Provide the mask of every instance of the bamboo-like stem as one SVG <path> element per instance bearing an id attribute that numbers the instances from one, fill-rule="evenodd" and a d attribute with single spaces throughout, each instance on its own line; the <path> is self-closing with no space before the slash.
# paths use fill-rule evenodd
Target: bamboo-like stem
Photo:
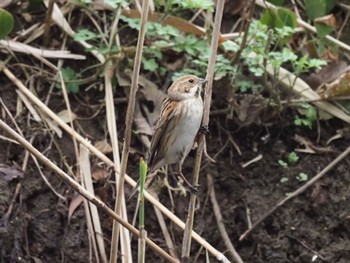
<path id="1" fill-rule="evenodd" d="M 113 96 L 113 91 L 112 80 L 114 73 L 114 65 L 112 59 L 106 59 L 104 74 L 105 76 L 105 95 L 106 111 L 108 132 L 110 137 L 113 151 L 113 160 L 115 169 L 119 172 L 115 172 L 115 185 L 117 190 L 119 188 L 120 180 L 119 174 L 120 168 L 120 154 L 118 140 L 118 132 L 117 130 L 115 110 Z M 132 254 L 131 249 L 130 234 L 128 230 L 124 228 L 120 232 L 120 249 L 122 257 L 122 262 L 132 262 Z M 112 46 L 115 42 L 115 37 L 117 33 L 118 29 L 117 25 L 120 17 L 121 6 L 115 11 L 115 15 L 109 39 L 108 47 L 111 51 Z M 117 252 L 118 246 L 118 235 L 112 235 L 111 246 L 111 256 L 113 252 L 113 258 L 115 257 Z M 127 222 L 127 211 L 126 207 L 125 198 L 123 197 L 121 201 L 121 207 L 120 214 Z"/>
<path id="2" fill-rule="evenodd" d="M 120 214 L 123 196 L 124 196 L 124 183 L 126 170 L 128 159 L 131 137 L 132 127 L 136 96 L 137 88 L 138 90 L 139 75 L 141 64 L 142 52 L 145 36 L 146 29 L 146 25 L 148 14 L 149 0 L 143 1 L 141 20 L 135 57 L 134 62 L 134 66 L 131 86 L 125 122 L 125 131 L 121 163 L 120 176 L 115 207 L 115 213 Z M 111 248 L 111 252 L 110 263 L 115 263 L 117 259 L 118 243 L 117 238 L 119 234 L 119 225 L 114 220 L 113 225 L 112 241 L 115 245 Z"/>
<path id="3" fill-rule="evenodd" d="M 88 191 L 57 166 L 50 160 L 35 148 L 24 138 L 16 132 L 4 122 L 0 118 L 0 128 L 6 132 L 19 143 L 34 156 L 44 165 L 54 172 L 55 175 L 85 198 L 103 210 L 115 220 L 122 225 L 127 228 L 130 232 L 139 237 L 140 235 L 139 231 L 133 226 L 127 222 L 110 208 L 103 202 Z M 147 237 L 145 242 L 155 251 L 165 259 L 170 262 L 178 262 Z"/>
<path id="4" fill-rule="evenodd" d="M 144 189 L 145 181 L 147 173 L 147 165 L 145 161 L 141 157 L 140 164 L 140 189 L 139 198 L 140 202 L 139 207 L 139 226 L 140 236 L 138 246 L 138 263 L 144 263 L 145 261 L 145 249 L 146 251 L 145 244 L 145 237 L 147 236 L 147 232 L 145 230 L 145 206 Z"/>
<path id="5" fill-rule="evenodd" d="M 216 11 L 213 29 L 213 32 L 211 44 L 211 53 L 209 59 L 206 78 L 207 84 L 205 91 L 204 104 L 204 109 L 202 125 L 207 127 L 209 123 L 209 118 L 210 108 L 212 93 L 212 87 L 214 75 L 216 58 L 217 51 L 221 24 L 223 13 L 224 4 L 224 0 L 218 0 L 216 6 Z M 185 262 L 189 260 L 190 251 L 191 245 L 191 235 L 193 227 L 195 206 L 196 200 L 196 194 L 192 193 L 190 199 L 188 216 L 186 221 L 186 225 L 183 239 L 182 248 L 182 260 Z M 196 155 L 192 181 L 192 185 L 197 185 L 199 180 L 199 176 L 200 166 L 204 144 L 204 136 L 202 133 L 199 137 L 199 143 Z"/>

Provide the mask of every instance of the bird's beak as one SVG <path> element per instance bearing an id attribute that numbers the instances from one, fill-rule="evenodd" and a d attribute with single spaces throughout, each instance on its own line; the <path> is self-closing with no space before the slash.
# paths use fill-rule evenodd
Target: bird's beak
<path id="1" fill-rule="evenodd" d="M 199 80 L 199 84 L 203 84 L 207 83 L 207 80 L 205 79 L 200 78 Z"/>

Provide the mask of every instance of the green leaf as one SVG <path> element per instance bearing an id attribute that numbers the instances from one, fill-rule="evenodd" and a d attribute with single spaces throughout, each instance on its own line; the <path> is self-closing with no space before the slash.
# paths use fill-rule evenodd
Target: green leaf
<path id="1" fill-rule="evenodd" d="M 236 52 L 239 50 L 240 46 L 234 42 L 232 41 L 227 40 L 229 41 L 226 41 L 222 43 L 222 47 L 223 47 L 225 51 L 229 51 Z"/>
<path id="2" fill-rule="evenodd" d="M 143 65 L 145 70 L 152 71 L 154 71 L 158 69 L 158 63 L 154 60 L 156 59 L 150 59 L 148 60 L 144 58 L 142 60 Z"/>
<path id="3" fill-rule="evenodd" d="M 14 19 L 12 14 L 5 10 L 1 8 L 0 9 L 0 39 L 2 39 L 8 36 L 8 35 L 13 29 L 14 23 Z"/>
<path id="4" fill-rule="evenodd" d="M 62 68 L 61 72 L 62 72 L 63 79 L 66 81 L 70 81 L 70 80 L 74 79 L 75 75 L 76 75 L 75 71 L 71 68 L 69 67 L 65 67 L 67 68 Z"/>
<path id="5" fill-rule="evenodd" d="M 295 14 L 290 10 L 286 8 L 281 7 L 277 7 L 279 8 L 265 10 L 263 17 L 261 18 L 261 22 L 266 25 L 272 28 L 281 28 L 287 26 L 292 28 L 296 28 L 297 24 L 297 19 Z"/>
<path id="6" fill-rule="evenodd" d="M 213 4 L 212 0 L 177 0 L 173 1 L 173 4 L 177 4 L 184 9 L 203 9 L 211 11 L 213 11 Z"/>
<path id="7" fill-rule="evenodd" d="M 324 16 L 325 15 L 329 13 L 335 5 L 336 4 L 336 0 L 305 0 L 305 5 L 306 11 L 309 17 L 313 20 L 318 17 Z"/>
<path id="8" fill-rule="evenodd" d="M 301 181 L 299 182 L 304 182 L 308 180 L 308 175 L 302 172 L 296 177 L 297 179 L 297 180 Z"/>
<path id="9" fill-rule="evenodd" d="M 315 23 L 315 26 L 317 31 L 317 35 L 321 38 L 323 38 L 333 32 L 334 28 L 331 26 L 323 24 L 317 23 Z"/>
<path id="10" fill-rule="evenodd" d="M 140 19 L 136 18 L 135 19 L 126 17 L 125 16 L 121 16 L 120 19 L 128 24 L 129 27 L 133 29 L 139 30 L 140 26 Z"/>
<path id="11" fill-rule="evenodd" d="M 283 5 L 285 1 L 286 0 L 271 0 L 267 1 L 275 5 L 276 6 L 283 6 Z"/>
<path id="12" fill-rule="evenodd" d="M 76 80 L 77 78 L 76 73 L 72 68 L 68 67 L 61 69 L 62 76 L 66 86 L 67 92 L 78 93 L 79 91 L 79 84 Z M 62 89 L 61 83 L 59 82 L 57 83 L 56 84 L 56 88 L 61 89 Z"/>
<path id="13" fill-rule="evenodd" d="M 139 169 L 140 181 L 140 193 L 139 191 L 140 197 L 139 218 L 139 224 L 140 228 L 143 228 L 144 226 L 145 215 L 144 198 L 144 186 L 146 178 L 147 172 L 147 165 L 143 158 L 141 156 Z"/>
<path id="14" fill-rule="evenodd" d="M 305 115 L 307 119 L 313 122 L 314 121 L 317 119 L 317 112 L 315 108 L 316 107 L 311 106 L 313 105 L 307 104 L 310 106 L 308 107 L 307 108 L 305 112 Z"/>
<path id="15" fill-rule="evenodd" d="M 309 60 L 309 67 L 312 68 L 321 69 L 321 66 L 323 66 L 327 65 L 327 61 L 319 59 L 313 59 Z"/>
<path id="16" fill-rule="evenodd" d="M 140 161 L 140 186 L 142 186 L 143 188 L 144 185 L 147 173 L 147 165 L 143 158 L 141 158 Z"/>
<path id="17" fill-rule="evenodd" d="M 298 24 L 297 19 L 295 13 L 290 10 L 286 8 L 279 7 L 278 9 L 277 7 L 277 14 L 280 19 L 283 23 L 283 26 L 286 26 L 294 29 L 295 28 L 296 28 Z"/>
<path id="18" fill-rule="evenodd" d="M 290 180 L 286 177 L 282 177 L 280 180 L 281 183 L 285 183 L 286 182 Z"/>
<path id="19" fill-rule="evenodd" d="M 74 36 L 74 40 L 77 41 L 84 41 L 96 39 L 101 37 L 100 35 L 93 32 L 87 29 L 82 29 L 75 33 Z"/>
<path id="20" fill-rule="evenodd" d="M 302 119 L 301 119 L 298 117 L 296 117 L 294 121 L 294 124 L 297 126 L 301 126 L 302 124 Z"/>
<path id="21" fill-rule="evenodd" d="M 284 168 L 288 168 L 288 164 L 284 161 L 282 160 L 278 160 L 278 164 Z"/>
<path id="22" fill-rule="evenodd" d="M 296 163 L 298 161 L 299 157 L 295 152 L 291 152 L 288 156 L 288 162 L 291 163 Z"/>

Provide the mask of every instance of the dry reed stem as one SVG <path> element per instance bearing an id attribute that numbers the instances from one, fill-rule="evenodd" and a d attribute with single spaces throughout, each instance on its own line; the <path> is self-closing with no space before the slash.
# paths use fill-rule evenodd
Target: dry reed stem
<path id="1" fill-rule="evenodd" d="M 123 200 L 124 200 L 124 184 L 126 171 L 128 160 L 131 137 L 132 129 L 133 118 L 135 106 L 136 98 L 136 94 L 138 87 L 139 79 L 139 75 L 141 64 L 142 53 L 146 30 L 146 26 L 149 8 L 149 0 L 143 1 L 142 10 L 138 40 L 136 48 L 136 52 L 134 60 L 134 65 L 132 77 L 132 81 L 130 90 L 129 101 L 125 121 L 125 130 L 123 147 L 119 181 L 118 185 L 116 202 L 115 209 L 116 213 L 120 214 Z M 111 247 L 110 263 L 114 263 L 117 259 L 118 243 L 117 237 L 119 233 L 119 225 L 114 220 L 113 224 L 112 239 L 112 244 L 117 244 Z"/>
<path id="2" fill-rule="evenodd" d="M 90 217 L 93 226 L 91 234 L 93 240 L 96 240 L 98 248 L 99 254 L 103 263 L 107 263 L 107 257 L 105 249 L 104 239 L 100 220 L 98 211 L 96 206 L 91 203 L 88 203 L 87 210 L 85 210 L 86 214 L 86 217 Z M 89 151 L 84 145 L 80 144 L 80 148 L 79 165 L 82 183 L 83 187 L 93 195 L 95 195 L 93 185 L 91 171 L 91 166 L 89 158 Z"/>
<path id="3" fill-rule="evenodd" d="M 207 84 L 205 91 L 204 104 L 204 111 L 202 125 L 206 127 L 209 123 L 210 106 L 212 93 L 212 87 L 214 76 L 216 57 L 220 33 L 221 23 L 223 14 L 224 4 L 224 0 L 218 0 L 216 3 L 216 8 L 211 45 L 211 53 L 209 59 L 206 78 Z M 188 216 L 186 221 L 186 225 L 183 239 L 182 248 L 182 260 L 186 262 L 189 258 L 191 246 L 191 234 L 193 227 L 194 217 L 196 198 L 196 194 L 192 193 L 190 199 Z M 192 184 L 197 185 L 199 180 L 199 176 L 201 160 L 204 146 L 204 136 L 202 133 L 199 137 L 199 143 L 197 151 L 196 156 L 193 174 Z M 223 254 L 217 256 L 217 260 L 222 260 L 225 262 L 229 262 Z"/>
<path id="4" fill-rule="evenodd" d="M 239 263 L 243 263 L 243 262 L 240 256 L 235 249 L 226 230 L 223 220 L 219 204 L 216 198 L 216 196 L 214 186 L 214 181 L 212 175 L 208 174 L 207 177 L 207 181 L 209 192 L 211 203 L 212 201 L 213 210 L 217 223 L 219 231 L 224 242 L 228 250 L 235 262 Z"/>
<path id="5" fill-rule="evenodd" d="M 116 170 L 120 171 L 120 155 L 119 150 L 118 135 L 116 123 L 116 117 L 115 112 L 113 91 L 112 82 L 113 75 L 115 67 L 111 60 L 107 60 L 105 67 L 105 92 L 106 90 L 105 99 L 106 103 L 107 123 L 108 128 L 113 150 L 113 158 L 114 166 Z M 128 230 L 123 227 L 120 232 L 121 246 L 120 244 L 122 258 L 122 262 L 128 262 L 132 261 L 132 251 L 131 247 L 130 234 Z M 115 12 L 115 16 L 109 37 L 108 46 L 110 50 L 115 42 L 118 30 L 118 24 L 120 16 L 120 6 Z M 113 234 L 115 229 L 114 226 L 115 222 L 113 222 L 111 245 L 110 256 L 110 260 L 116 260 L 117 253 L 118 249 L 118 233 Z M 122 196 L 121 205 L 121 214 L 123 218 L 127 221 L 127 215 L 126 202 L 124 196 Z M 120 183 L 120 178 L 119 173 L 115 173 L 115 186 L 118 190 Z M 117 45 L 121 45 L 118 42 Z"/>

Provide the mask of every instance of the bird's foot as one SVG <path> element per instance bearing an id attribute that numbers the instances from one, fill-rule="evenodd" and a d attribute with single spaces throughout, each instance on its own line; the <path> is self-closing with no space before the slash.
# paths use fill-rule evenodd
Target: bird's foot
<path id="1" fill-rule="evenodd" d="M 199 130 L 199 133 L 206 135 L 207 135 L 211 132 L 210 131 L 208 126 L 201 126 Z"/>
<path id="2" fill-rule="evenodd" d="M 188 181 L 182 173 L 177 173 L 176 175 L 180 177 L 183 181 L 188 189 L 190 190 L 192 194 L 196 194 L 198 193 L 199 185 L 193 185 L 189 182 Z"/>

